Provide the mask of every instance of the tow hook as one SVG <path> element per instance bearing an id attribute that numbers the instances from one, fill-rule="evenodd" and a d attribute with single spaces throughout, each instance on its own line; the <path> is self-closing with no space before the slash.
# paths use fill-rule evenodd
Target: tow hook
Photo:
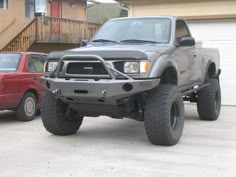
<path id="1" fill-rule="evenodd" d="M 53 90 L 52 93 L 57 97 L 55 98 L 59 98 L 61 94 L 61 90 L 57 88 L 58 89 Z"/>
<path id="2" fill-rule="evenodd" d="M 105 98 L 107 94 L 107 90 L 103 90 L 102 92 L 103 100 Z"/>

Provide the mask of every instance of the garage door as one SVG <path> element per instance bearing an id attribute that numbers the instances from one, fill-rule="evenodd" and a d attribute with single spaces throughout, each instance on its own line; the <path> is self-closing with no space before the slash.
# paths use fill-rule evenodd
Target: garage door
<path id="1" fill-rule="evenodd" d="M 191 31 L 193 36 L 195 37 L 196 41 L 202 41 L 202 47 L 214 48 L 218 48 L 220 52 L 221 61 L 220 62 L 222 73 L 220 78 L 222 93 L 222 104 L 227 105 L 236 105 L 236 20 L 218 20 L 214 21 L 196 21 L 188 22 Z"/>

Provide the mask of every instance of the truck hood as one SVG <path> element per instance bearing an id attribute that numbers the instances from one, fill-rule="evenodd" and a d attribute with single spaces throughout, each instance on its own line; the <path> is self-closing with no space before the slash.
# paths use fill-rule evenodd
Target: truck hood
<path id="1" fill-rule="evenodd" d="M 72 49 L 70 50 L 59 52 L 53 52 L 49 54 L 49 58 L 60 58 L 65 55 L 82 54 L 88 54 L 97 55 L 107 60 L 118 59 L 130 58 L 133 59 L 150 59 L 154 58 L 156 59 L 160 56 L 164 54 L 169 54 L 174 49 L 171 45 L 157 44 L 139 44 L 131 45 L 123 44 L 120 44 L 116 45 L 90 45 L 85 47 Z"/>

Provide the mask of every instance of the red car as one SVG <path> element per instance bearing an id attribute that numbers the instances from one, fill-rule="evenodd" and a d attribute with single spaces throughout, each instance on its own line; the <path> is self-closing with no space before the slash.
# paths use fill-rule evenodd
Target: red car
<path id="1" fill-rule="evenodd" d="M 17 52 L 13 53 L 0 53 L 0 110 L 12 110 L 16 112 L 16 116 L 18 120 L 23 121 L 29 121 L 34 119 L 35 115 L 39 109 L 42 98 L 42 95 L 45 90 L 40 84 L 39 79 L 43 74 L 43 70 L 47 55 L 42 53 L 22 52 Z"/>

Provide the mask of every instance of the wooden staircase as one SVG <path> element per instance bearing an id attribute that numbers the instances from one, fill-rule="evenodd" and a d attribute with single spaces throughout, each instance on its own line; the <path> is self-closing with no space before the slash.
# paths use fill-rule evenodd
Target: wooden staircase
<path id="1" fill-rule="evenodd" d="M 34 44 L 52 44 L 50 45 L 57 44 L 72 44 L 79 45 L 82 39 L 90 39 L 100 26 L 100 24 L 91 23 L 82 21 L 68 19 L 48 17 L 43 15 L 42 17 L 38 17 L 34 19 L 25 27 L 18 33 L 14 37 L 7 43 L 0 48 L 0 51 L 5 51 L 9 52 L 14 51 L 27 51 Z"/>
<path id="2" fill-rule="evenodd" d="M 20 32 L 8 43 L 5 46 L 1 51 L 5 51 L 9 52 L 14 51 L 26 51 L 36 40 L 36 21 L 37 21 L 35 17 L 21 32 Z"/>

